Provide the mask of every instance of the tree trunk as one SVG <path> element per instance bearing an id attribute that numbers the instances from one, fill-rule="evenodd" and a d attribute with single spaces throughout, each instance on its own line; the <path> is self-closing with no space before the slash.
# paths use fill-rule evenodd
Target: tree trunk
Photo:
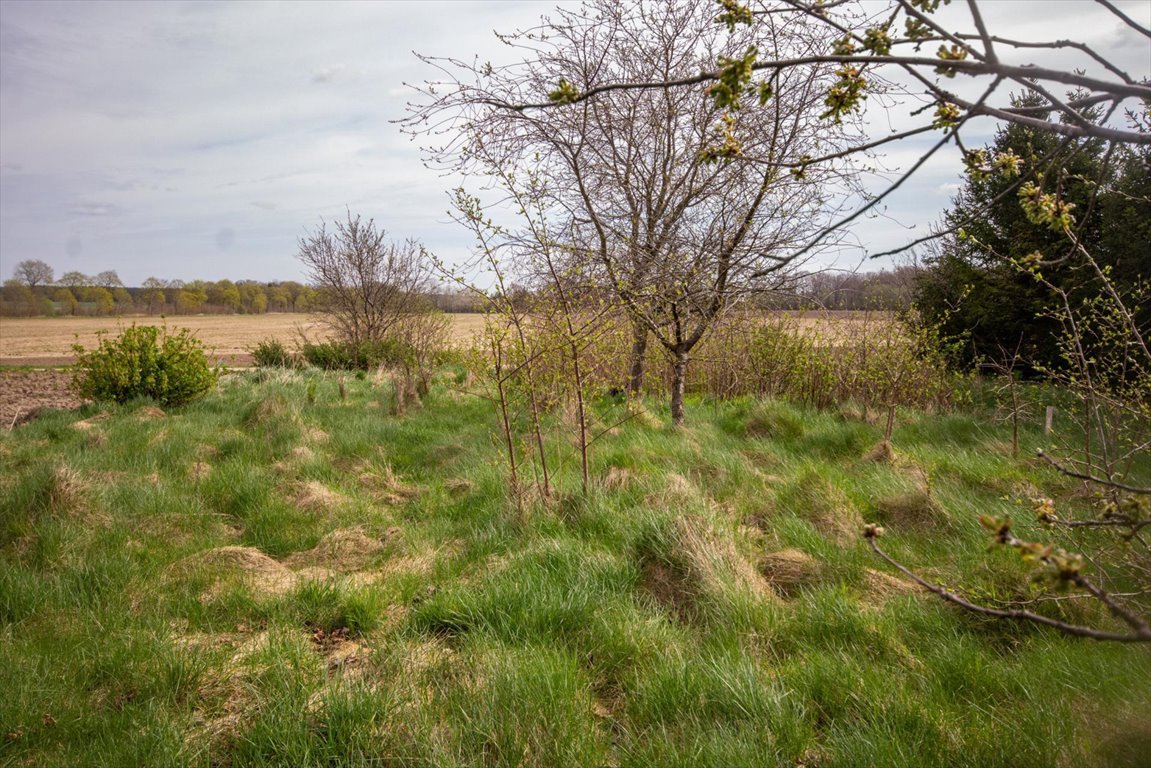
<path id="1" fill-rule="evenodd" d="M 631 353 L 631 360 L 628 387 L 629 397 L 636 397 L 642 394 L 642 389 L 645 370 L 644 366 L 648 337 L 648 329 L 638 321 L 633 321 L 633 343 Z"/>
<path id="2" fill-rule="evenodd" d="M 681 426 L 684 422 L 684 398 L 686 374 L 689 354 L 685 351 L 676 351 L 672 368 L 673 374 L 671 394 L 671 413 L 674 426 Z"/>

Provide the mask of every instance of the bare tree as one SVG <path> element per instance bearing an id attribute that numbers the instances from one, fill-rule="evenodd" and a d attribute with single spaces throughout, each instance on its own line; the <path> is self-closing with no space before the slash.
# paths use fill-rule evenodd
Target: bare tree
<path id="1" fill-rule="evenodd" d="M 426 308 L 426 295 L 431 285 L 431 258 L 417 241 L 389 242 L 385 231 L 376 227 L 373 219 L 365 221 L 349 212 L 345 220 L 335 222 L 332 231 L 325 222 L 315 232 L 299 239 L 297 258 L 304 264 L 309 278 L 319 291 L 319 310 L 339 338 L 354 344 L 382 340 L 401 319 Z"/>
<path id="2" fill-rule="evenodd" d="M 1023 40 L 990 30 L 977 0 L 954 4 L 968 13 L 967 29 L 958 31 L 955 19 L 942 20 L 939 9 L 947 0 L 894 0 L 882 6 L 847 0 L 719 0 L 717 21 L 732 30 L 764 28 L 788 19 L 826 29 L 835 37 L 824 49 L 782 56 L 749 49 L 745 57 L 714 58 L 712 65 L 687 75 L 617 76 L 589 82 L 565 74 L 519 99 L 506 98 L 500 103 L 523 113 L 571 114 L 574 106 L 624 93 L 664 93 L 706 85 L 733 125 L 756 119 L 758 95 L 784 73 L 817 65 L 834 65 L 837 78 L 824 91 L 824 119 L 831 125 L 860 112 L 876 77 L 886 72 L 912 83 L 901 100 L 914 124 L 866 143 L 781 162 L 802 172 L 855 153 L 936 131 L 939 138 L 881 191 L 795 247 L 791 254 L 799 257 L 880 204 L 949 143 L 958 147 L 971 174 L 1000 173 L 1018 178 L 1003 194 L 1017 195 L 1028 219 L 1062 233 L 1065 243 L 1058 254 L 1036 253 L 1018 267 L 1042 281 L 1045 267 L 1067 260 L 1098 277 L 1108 325 L 1106 353 L 1123 361 L 1114 387 L 1088 348 L 1100 334 L 1088 328 L 1092 316 L 1071 305 L 1057 286 L 1049 286 L 1063 305 L 1059 313 L 1070 351 L 1067 384 L 1084 405 L 1084 459 L 1075 465 L 1048 458 L 1058 472 L 1083 482 L 1103 496 L 1097 519 L 1075 519 L 1055 514 L 1051 499 L 1038 500 L 1037 519 L 1057 531 L 1110 530 L 1125 544 L 1118 555 L 1079 540 L 1089 554 L 1069 552 L 1052 543 L 1031 541 L 1018 537 L 1009 519 L 981 518 L 998 543 L 1041 565 L 1052 586 L 1076 591 L 1076 595 L 1043 595 L 1028 606 L 991 607 L 969 599 L 924 579 L 886 554 L 877 544 L 881 529 L 870 525 L 865 533 L 873 550 L 917 583 L 951 603 L 979 614 L 1041 624 L 1075 636 L 1126 642 L 1151 642 L 1147 608 L 1148 546 L 1144 537 L 1151 489 L 1118 473 L 1129 471 L 1133 451 L 1146 456 L 1150 396 L 1146 339 L 1128 303 L 1080 240 L 1077 213 L 1062 197 L 1060 173 L 1048 173 L 1051 157 L 1020 174 L 1021 157 L 966 148 L 962 133 L 976 117 L 1060 136 L 1065 143 L 1087 139 L 1134 146 L 1151 145 L 1151 80 L 1145 72 L 1132 77 L 1103 53 L 1075 40 Z M 1040 601 L 1072 598 L 1094 599 L 1107 608 L 1117 627 L 1084 625 L 1055 619 L 1034 608 Z M 1151 40 L 1151 32 L 1107 0 L 1098 0 L 1095 6 L 1121 27 Z M 1079 59 L 1062 68 L 1016 62 L 1038 51 L 1057 51 Z M 964 236 L 962 219 L 879 256 L 899 252 L 942 236 Z M 1118 414 L 1137 433 L 1129 438 L 1105 424 L 1116 423 L 1107 413 Z M 1012 101 L 1011 92 L 1023 90 L 1036 96 L 1025 104 Z M 1132 584 L 1135 589 L 1122 593 L 1112 587 Z M 1087 577 L 1086 566 L 1094 565 L 1097 573 Z M 729 148 L 740 151 L 739 137 Z"/>
<path id="3" fill-rule="evenodd" d="M 111 290 L 118 287 L 123 287 L 123 283 L 115 270 L 106 270 L 99 273 L 92 278 L 92 284 Z"/>
<path id="4" fill-rule="evenodd" d="M 527 114 L 549 109 L 563 112 L 572 105 L 625 91 L 678 90 L 707 85 L 717 102 L 727 108 L 732 119 L 746 120 L 763 90 L 784 73 L 817 65 L 833 65 L 837 77 L 824 89 L 825 119 L 831 124 L 859 112 L 877 83 L 899 77 L 911 83 L 900 100 L 914 124 L 864 144 L 779 162 L 784 167 L 809 169 L 851 154 L 934 132 L 941 136 L 886 187 L 799 247 L 800 254 L 819 246 L 828 235 L 876 208 L 949 143 L 960 147 L 970 168 L 1013 163 L 1012 157 L 996 158 L 966 148 L 961 135 L 973 118 L 985 117 L 1001 123 L 1014 123 L 1071 139 L 1092 138 L 1131 144 L 1151 144 L 1151 134 L 1138 128 L 1148 120 L 1147 104 L 1151 104 L 1151 80 L 1146 72 L 1133 77 L 1101 52 L 1074 40 L 1025 40 L 992 33 L 976 0 L 967 0 L 968 28 L 955 32 L 956 21 L 937 18 L 945 0 L 896 0 L 880 5 L 851 0 L 752 0 L 719 0 L 712 8 L 720 12 L 715 21 L 733 30 L 770 28 L 791 23 L 819 27 L 832 36 L 823 47 L 788 55 L 776 55 L 769 49 L 749 50 L 745 57 L 713 58 L 711 65 L 684 76 L 616 76 L 582 84 L 566 74 L 504 103 Z M 1065 68 L 1015 62 L 1037 51 L 1056 51 L 1078 59 Z M 1151 39 L 1151 32 L 1106 0 L 1095 3 L 1119 25 Z M 962 226 L 961 221 L 949 230 L 937 231 L 874 257 L 892 255 Z M 1039 101 L 1022 106 L 1012 102 L 1012 91 L 1034 92 Z M 976 87 L 976 96 L 962 96 L 956 82 Z M 1109 118 L 1125 113 L 1128 125 L 1119 127 Z M 1093 112 L 1102 112 L 1104 120 L 1093 119 Z M 937 46 L 933 55 L 923 52 Z"/>
<path id="5" fill-rule="evenodd" d="M 853 138 L 842 123 L 829 128 L 820 122 L 824 89 L 835 79 L 830 66 L 794 68 L 775 78 L 760 92 L 761 106 L 738 125 L 704 89 L 632 89 L 609 92 L 554 110 L 513 109 L 517 98 L 562 79 L 568 89 L 618 79 L 675 79 L 719 57 L 746 57 L 749 50 L 769 49 L 780 55 L 799 55 L 828 42 L 826 33 L 812 26 L 767 24 L 729 36 L 714 21 L 714 12 L 693 2 L 622 4 L 599 0 L 574 11 L 561 9 L 535 29 L 501 38 L 524 51 L 524 63 L 500 70 L 429 58 L 453 83 L 446 94 L 427 89 L 406 125 L 416 133 L 446 122 L 457 140 L 434 150 L 434 158 L 450 167 L 486 177 L 538 175 L 546 179 L 552 222 L 566 222 L 571 258 L 585 265 L 582 274 L 609 288 L 635 325 L 630 387 L 638 392 L 649 334 L 666 352 L 672 369 L 670 400 L 673 422 L 683 423 L 684 386 L 691 353 L 719 317 L 750 293 L 771 288 L 795 261 L 788 248 L 814 235 L 825 222 L 830 203 L 852 178 L 845 164 L 828 163 L 808 171 L 787 172 L 779 163 L 788 158 L 799 168 L 803 158 L 828 148 L 845 149 Z"/>
<path id="6" fill-rule="evenodd" d="M 53 282 L 54 272 L 51 266 L 40 260 L 24 260 L 17 264 L 13 273 L 14 278 L 34 290 L 40 285 L 49 285 Z"/>
<path id="7" fill-rule="evenodd" d="M 92 284 L 92 278 L 78 271 L 68 271 L 61 276 L 58 282 L 59 285 L 69 288 L 78 288 L 88 286 Z"/>

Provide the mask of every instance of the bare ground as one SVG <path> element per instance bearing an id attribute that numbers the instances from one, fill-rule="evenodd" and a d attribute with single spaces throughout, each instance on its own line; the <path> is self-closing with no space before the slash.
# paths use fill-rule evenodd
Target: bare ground
<path id="1" fill-rule="evenodd" d="M 71 409 L 80 406 L 84 401 L 70 391 L 71 372 L 67 371 L 51 370 L 0 370 L 0 429 L 6 429 L 27 418 L 37 409 L 50 408 Z"/>
<path id="2" fill-rule="evenodd" d="M 115 334 L 121 328 L 133 323 L 167 325 L 169 329 L 188 328 L 203 341 L 211 356 L 225 365 L 246 365 L 251 363 L 249 350 L 263 339 L 276 338 L 290 347 L 296 346 L 302 332 L 312 341 L 326 338 L 326 332 L 314 315 L 293 313 L 269 313 L 261 315 L 204 315 L 169 317 L 122 317 L 0 318 L 0 365 L 68 365 L 74 360 L 72 345 L 78 343 L 87 348 L 97 346 L 100 332 Z M 453 314 L 451 331 L 454 341 L 469 338 L 483 325 L 483 316 L 475 314 Z"/>

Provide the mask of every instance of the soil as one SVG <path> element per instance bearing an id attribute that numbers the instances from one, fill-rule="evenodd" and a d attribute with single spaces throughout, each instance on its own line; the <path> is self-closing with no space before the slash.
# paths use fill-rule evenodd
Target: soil
<path id="1" fill-rule="evenodd" d="M 70 391 L 71 371 L 62 370 L 0 370 L 0 429 L 6 429 L 30 419 L 41 409 L 74 409 L 86 402 Z"/>
<path id="2" fill-rule="evenodd" d="M 293 348 L 297 347 L 301 332 L 314 342 L 326 338 L 327 333 L 315 316 L 291 313 L 269 313 L 261 315 L 195 315 L 164 318 L 143 316 L 118 318 L 114 317 L 0 318 L 0 365 L 65 365 L 74 361 L 73 345 L 78 343 L 90 350 L 97 346 L 102 333 L 116 335 L 122 328 L 135 323 L 143 325 L 164 325 L 171 330 L 187 327 L 203 342 L 210 357 L 227 366 L 251 364 L 250 350 L 263 339 L 275 338 Z M 456 341 L 466 341 L 483 327 L 484 317 L 479 314 L 452 314 L 451 337 Z"/>

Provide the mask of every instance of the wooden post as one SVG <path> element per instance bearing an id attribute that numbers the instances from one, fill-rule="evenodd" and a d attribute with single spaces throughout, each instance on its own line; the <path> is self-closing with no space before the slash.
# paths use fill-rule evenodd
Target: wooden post
<path id="1" fill-rule="evenodd" d="M 1053 430 L 1053 422 L 1055 411 L 1055 406 L 1046 406 L 1044 434 L 1051 434 Z"/>

